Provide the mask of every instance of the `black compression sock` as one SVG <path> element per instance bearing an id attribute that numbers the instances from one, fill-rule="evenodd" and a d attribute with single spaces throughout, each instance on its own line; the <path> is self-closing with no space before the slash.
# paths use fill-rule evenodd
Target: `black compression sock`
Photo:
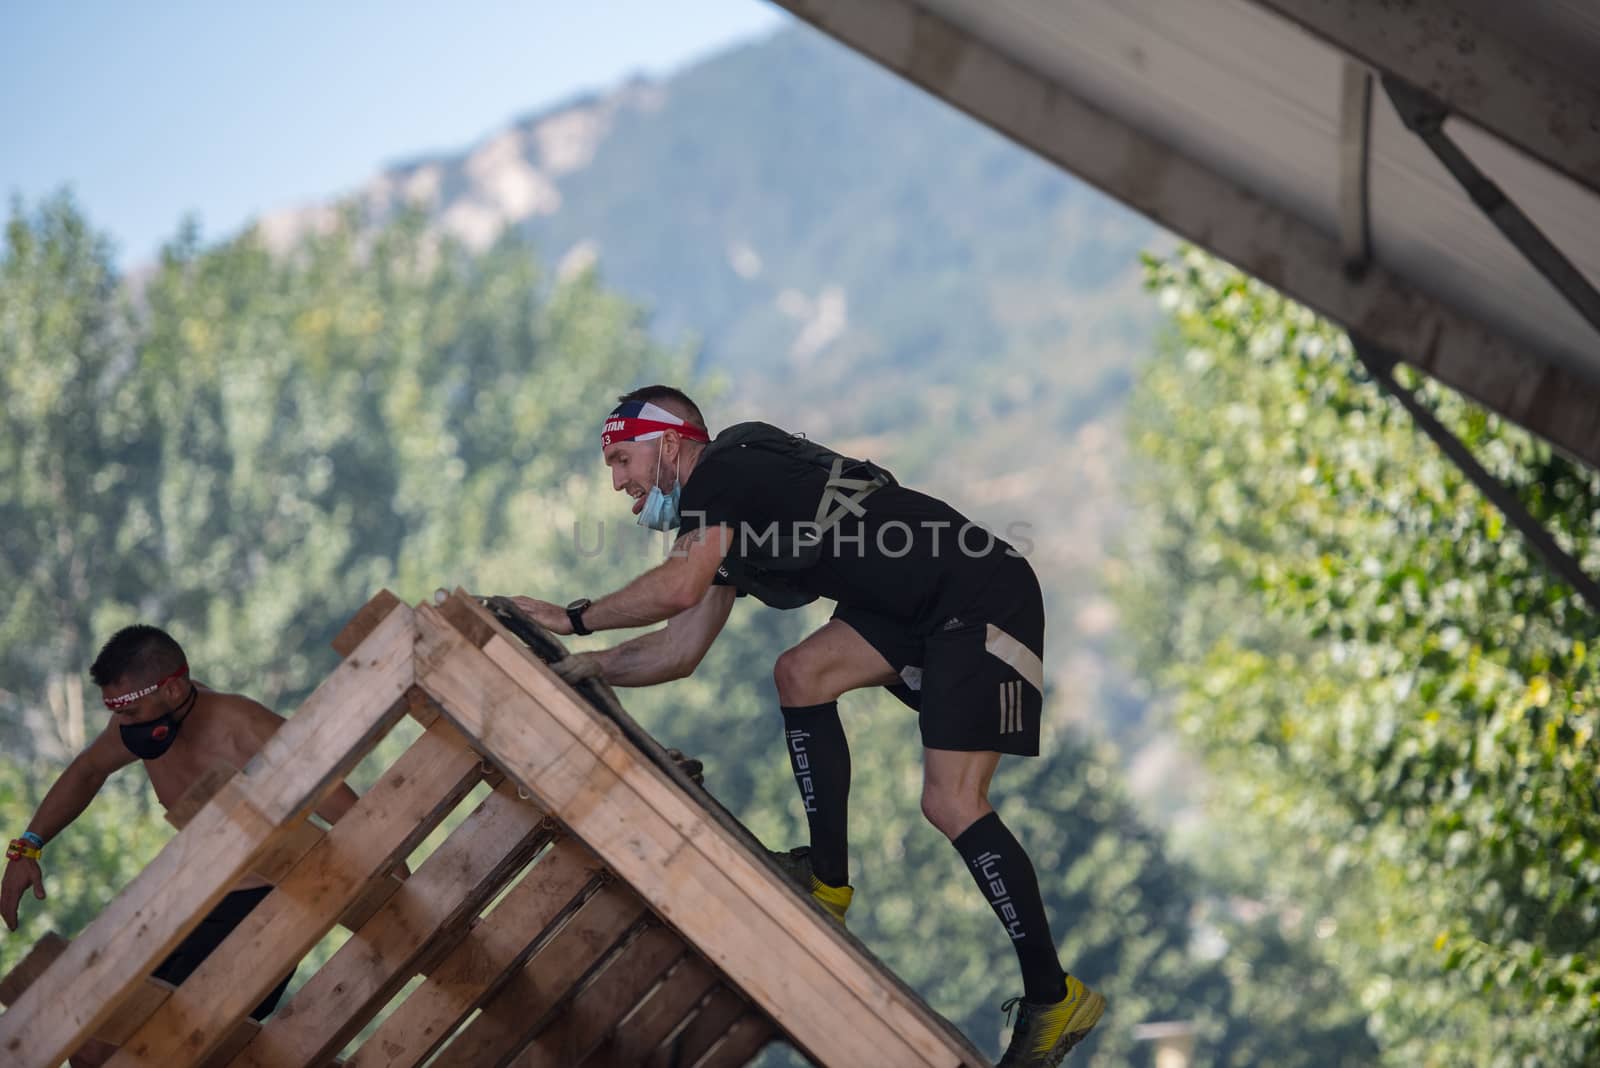
<path id="1" fill-rule="evenodd" d="M 781 707 L 785 722 L 786 746 L 810 827 L 812 871 L 819 880 L 832 886 L 845 886 L 848 880 L 847 811 L 851 766 L 847 743 L 836 702 L 807 706 Z"/>
<path id="2" fill-rule="evenodd" d="M 1065 975 L 1055 951 L 1035 871 L 1023 848 L 995 812 L 990 812 L 963 831 L 952 842 L 1011 938 L 1023 975 L 1025 999 L 1034 1003 L 1055 1003 L 1065 995 Z"/>

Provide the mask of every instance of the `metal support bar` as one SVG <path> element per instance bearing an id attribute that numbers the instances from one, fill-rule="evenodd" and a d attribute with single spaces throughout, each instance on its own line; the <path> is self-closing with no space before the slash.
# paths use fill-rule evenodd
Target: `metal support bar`
<path id="1" fill-rule="evenodd" d="M 1513 491 L 1482 466 L 1463 442 L 1442 425 L 1413 392 L 1399 384 L 1393 376 L 1393 369 L 1400 360 L 1392 353 L 1352 333 L 1351 339 L 1358 357 L 1377 382 L 1405 408 L 1420 428 L 1502 513 L 1543 559 L 1546 565 L 1586 600 L 1592 610 L 1600 612 L 1600 587 L 1527 509 Z"/>
<path id="2" fill-rule="evenodd" d="M 1366 271 L 1371 262 L 1369 210 L 1369 193 L 1372 75 L 1365 65 L 1352 59 L 1343 63 L 1340 114 L 1340 233 L 1346 275 L 1358 280 Z"/>
<path id="3" fill-rule="evenodd" d="M 1384 87 L 1408 130 L 1421 138 L 1480 209 L 1527 259 L 1596 330 L 1600 332 L 1600 292 L 1493 181 L 1488 178 L 1444 131 L 1443 124 L 1449 112 L 1441 101 L 1392 76 L 1384 77 Z"/>

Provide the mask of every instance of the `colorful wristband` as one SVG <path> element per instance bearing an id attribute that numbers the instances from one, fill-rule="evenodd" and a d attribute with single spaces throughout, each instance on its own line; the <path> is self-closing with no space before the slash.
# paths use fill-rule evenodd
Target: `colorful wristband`
<path id="1" fill-rule="evenodd" d="M 35 848 L 42 849 L 45 843 L 43 839 L 37 834 L 29 830 L 22 833 L 19 837 L 32 843 Z"/>
<path id="2" fill-rule="evenodd" d="M 23 839 L 15 839 L 10 842 L 7 848 L 5 856 L 7 861 L 12 861 L 20 859 L 37 859 L 41 854 L 40 849 Z"/>

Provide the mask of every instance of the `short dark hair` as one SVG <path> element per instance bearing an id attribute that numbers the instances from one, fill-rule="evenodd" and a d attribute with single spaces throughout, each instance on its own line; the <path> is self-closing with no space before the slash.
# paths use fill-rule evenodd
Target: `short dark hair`
<path id="1" fill-rule="evenodd" d="M 686 410 L 678 413 L 682 417 L 691 425 L 706 429 L 707 425 L 699 408 L 691 398 L 678 388 L 662 384 L 657 384 L 640 387 L 620 396 L 617 400 L 619 404 L 637 401 L 644 402 L 659 403 L 664 400 L 675 402 L 677 406 Z"/>
<path id="2" fill-rule="evenodd" d="M 90 669 L 91 678 L 97 686 L 108 686 L 122 679 L 137 685 L 146 685 L 179 669 L 186 663 L 186 657 L 180 645 L 165 631 L 147 624 L 135 624 L 119 630 L 106 642 Z"/>

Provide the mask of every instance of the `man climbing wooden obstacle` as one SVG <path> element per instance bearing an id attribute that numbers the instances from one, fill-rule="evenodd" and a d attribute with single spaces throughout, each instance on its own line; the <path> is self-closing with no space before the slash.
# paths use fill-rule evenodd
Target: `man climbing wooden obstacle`
<path id="1" fill-rule="evenodd" d="M 988 801 L 988 787 L 1002 754 L 1038 755 L 1042 703 L 1043 603 L 1037 579 L 1021 554 L 938 499 L 900 486 L 888 472 L 762 423 L 738 424 L 711 438 L 698 407 L 675 387 L 649 386 L 625 395 L 604 421 L 600 444 L 616 490 L 630 493 L 641 525 L 680 533 L 670 558 L 613 594 L 564 606 L 522 596 L 517 606 L 558 635 L 668 622 L 666 627 L 611 648 L 572 657 L 556 668 L 570 681 L 596 674 L 615 686 L 648 686 L 692 673 L 725 624 L 736 595 L 749 594 L 776 608 L 794 608 L 823 596 L 838 603 L 831 621 L 778 658 L 775 675 L 791 761 L 809 823 L 811 846 L 775 858 L 840 921 L 851 903 L 846 832 L 850 761 L 836 700 L 849 690 L 882 685 L 918 711 L 924 750 L 923 813 L 952 841 L 1013 942 L 1024 978 L 1019 1016 L 1002 1066 L 1055 1065 L 1086 1035 L 1102 1014 L 1105 1002 L 1060 966 L 1032 863 Z"/>
<path id="2" fill-rule="evenodd" d="M 89 671 L 110 713 L 110 722 L 50 787 L 26 830 L 8 846 L 6 871 L 0 881 L 0 917 L 11 932 L 18 929 L 20 900 L 29 889 L 39 901 L 46 898 L 42 851 L 87 808 L 112 773 L 139 761 L 161 803 L 169 812 L 200 781 L 218 770 L 243 768 L 285 720 L 247 696 L 217 692 L 191 680 L 184 650 L 171 636 L 154 626 L 134 625 L 119 631 L 107 642 Z M 182 983 L 271 890 L 271 884 L 254 875 L 245 877 L 154 972 L 153 977 L 175 985 Z M 357 794 L 342 783 L 325 796 L 315 811 L 334 823 L 357 801 Z M 71 1057 L 72 1068 L 102 1065 L 115 1053 L 115 1046 L 93 1039 Z M 251 1014 L 257 1021 L 272 1012 L 292 977 L 286 975 Z"/>

